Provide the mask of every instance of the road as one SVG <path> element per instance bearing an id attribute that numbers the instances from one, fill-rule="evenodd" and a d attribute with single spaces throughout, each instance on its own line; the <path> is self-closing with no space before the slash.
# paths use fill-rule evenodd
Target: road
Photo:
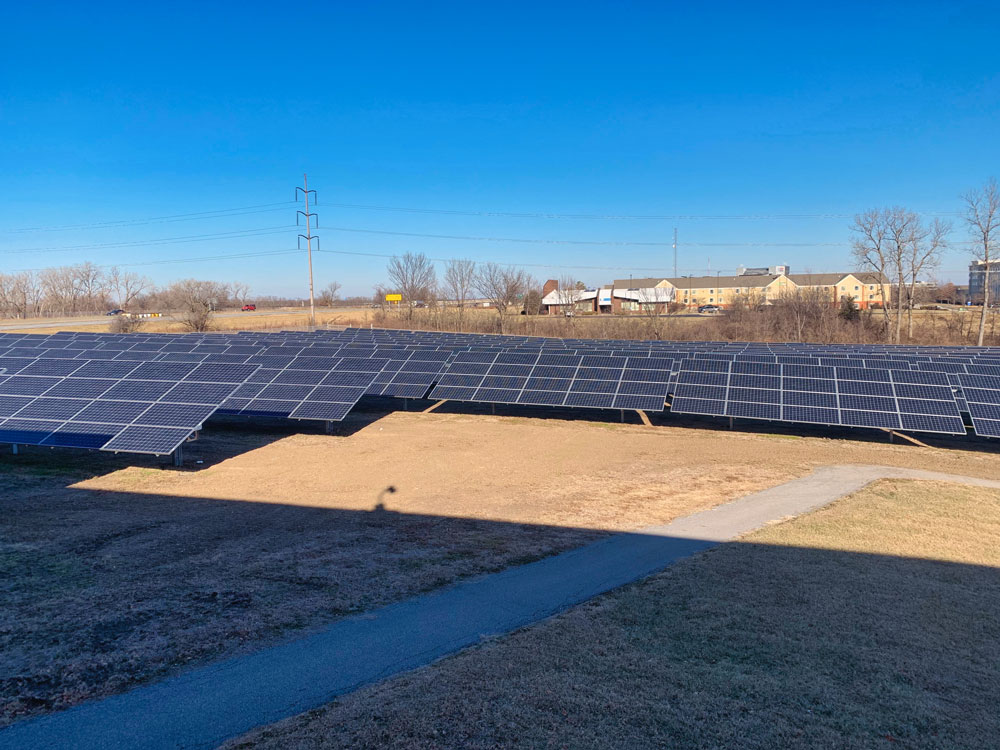
<path id="1" fill-rule="evenodd" d="M 37 320 L 18 322 L 8 320 L 0 324 L 0 331 L 57 328 L 61 326 L 89 326 L 106 325 L 110 323 L 111 317 L 104 315 L 99 317 L 85 318 L 64 318 Z M 279 315 L 294 315 L 300 311 L 291 310 L 274 310 L 270 311 L 242 312 L 241 311 L 216 313 L 215 318 L 234 318 L 239 317 L 244 318 L 265 317 Z M 170 316 L 165 316 L 160 320 L 169 320 Z"/>

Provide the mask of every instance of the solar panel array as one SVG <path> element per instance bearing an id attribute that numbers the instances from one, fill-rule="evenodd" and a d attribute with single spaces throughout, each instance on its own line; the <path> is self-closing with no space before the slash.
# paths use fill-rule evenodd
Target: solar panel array
<path id="1" fill-rule="evenodd" d="M 1000 438 L 1000 349 L 984 347 L 918 347 L 568 339 L 376 329 L 349 329 L 336 331 L 212 334 L 0 334 L 0 442 L 29 443 L 163 454 L 173 450 L 214 413 L 332 421 L 343 419 L 363 396 L 442 399 L 564 408 L 662 410 L 669 397 L 671 412 L 815 424 L 965 434 L 962 412 L 967 412 L 977 434 Z"/>
<path id="2" fill-rule="evenodd" d="M 818 424 L 960 434 L 967 433 L 948 376 L 942 373 L 895 369 L 705 360 L 686 360 L 680 372 L 671 408 L 674 412 Z"/>
<path id="3" fill-rule="evenodd" d="M 432 398 L 498 403 L 609 409 L 636 409 L 659 411 L 664 408 L 673 361 L 667 358 L 636 357 L 530 352 L 470 352 L 458 353 L 431 393 Z"/>

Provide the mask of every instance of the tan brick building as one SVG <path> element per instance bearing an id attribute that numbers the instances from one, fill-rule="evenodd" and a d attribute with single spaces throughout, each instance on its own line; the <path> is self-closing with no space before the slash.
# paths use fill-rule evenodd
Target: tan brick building
<path id="1" fill-rule="evenodd" d="M 843 297 L 849 297 L 859 309 L 866 309 L 881 306 L 891 299 L 890 286 L 877 274 L 866 272 L 809 274 L 764 274 L 758 275 L 681 277 L 677 278 L 620 279 L 613 282 L 613 289 L 625 288 L 640 289 L 652 288 L 673 290 L 675 301 L 691 309 L 710 304 L 724 308 L 732 304 L 735 298 L 742 297 L 746 300 L 768 304 L 788 295 L 803 291 L 815 292 L 829 299 L 831 306 L 838 306 Z"/>

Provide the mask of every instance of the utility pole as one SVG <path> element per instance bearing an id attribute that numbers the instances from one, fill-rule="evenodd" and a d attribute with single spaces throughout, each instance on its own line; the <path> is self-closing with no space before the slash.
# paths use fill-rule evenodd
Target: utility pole
<path id="1" fill-rule="evenodd" d="M 674 278 L 677 278 L 678 270 L 677 242 L 677 229 L 676 226 L 673 230 L 673 241 L 672 245 L 673 249 L 673 274 Z"/>
<path id="2" fill-rule="evenodd" d="M 297 211 L 296 220 L 297 226 L 299 215 L 305 217 L 306 234 L 299 234 L 298 237 L 306 239 L 307 247 L 309 278 L 309 295 L 310 309 L 309 324 L 312 329 L 316 326 L 314 292 L 312 253 L 311 243 L 314 237 L 311 232 L 311 219 L 316 215 L 309 212 L 309 196 L 311 192 L 318 203 L 318 198 L 315 190 L 308 190 L 307 174 L 303 175 L 304 186 L 295 189 L 295 199 L 298 200 L 300 190 L 303 194 L 305 203 L 305 211 Z M 315 236 L 318 245 L 319 236 Z M 315 225 L 318 227 L 318 217 Z"/>

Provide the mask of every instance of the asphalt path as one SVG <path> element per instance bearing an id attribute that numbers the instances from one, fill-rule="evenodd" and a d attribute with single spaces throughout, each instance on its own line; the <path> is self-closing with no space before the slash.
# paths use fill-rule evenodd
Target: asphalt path
<path id="1" fill-rule="evenodd" d="M 1000 482 L 915 470 L 853 465 L 824 467 L 803 478 L 658 526 L 614 536 L 540 561 L 450 585 L 443 589 L 337 622 L 316 633 L 250 654 L 197 668 L 165 680 L 55 714 L 18 723 L 0 731 L 0 749 L 17 750 L 52 748 L 86 750 L 209 748 L 251 729 L 318 707 L 341 695 L 491 638 L 537 622 L 608 591 L 650 575 L 683 558 L 771 523 L 812 511 L 886 477 L 940 480 L 1000 488 Z"/>

